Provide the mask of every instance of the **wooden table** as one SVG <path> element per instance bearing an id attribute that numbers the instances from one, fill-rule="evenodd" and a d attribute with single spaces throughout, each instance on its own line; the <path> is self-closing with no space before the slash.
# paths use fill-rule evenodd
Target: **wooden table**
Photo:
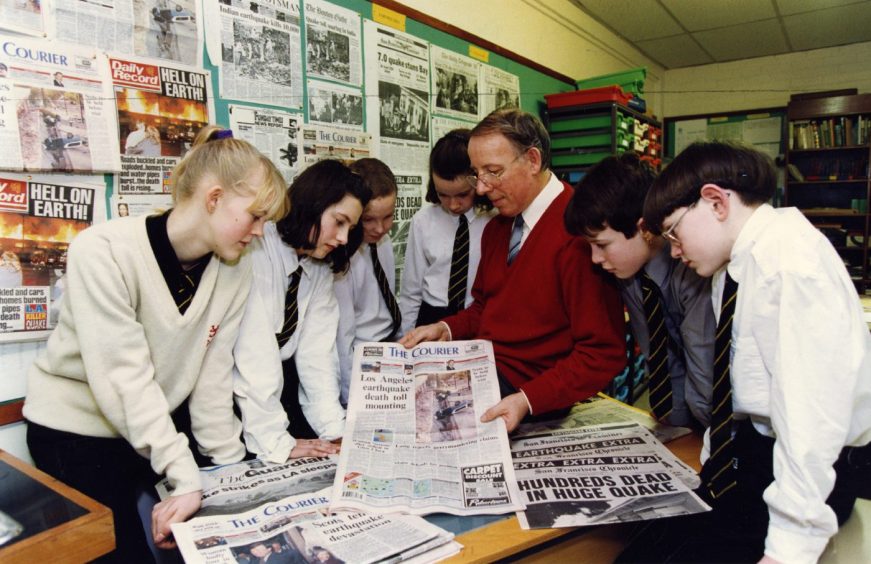
<path id="1" fill-rule="evenodd" d="M 457 536 L 455 540 L 465 547 L 459 554 L 446 561 L 453 564 L 464 563 L 483 563 L 513 556 L 512 560 L 527 562 L 550 562 L 595 563 L 612 562 L 624 547 L 627 533 L 631 530 L 632 524 L 603 525 L 593 528 L 571 528 L 522 530 L 515 515 L 507 518 Z M 701 435 L 691 434 L 670 442 L 666 446 L 679 458 L 696 470 L 700 470 L 699 457 L 701 446 Z"/>
<path id="2" fill-rule="evenodd" d="M 25 531 L 0 547 L 0 561 L 5 564 L 20 563 L 32 564 L 41 562 L 64 563 L 79 563 L 92 560 L 115 549 L 114 527 L 111 510 L 0 449 L 0 509 L 23 525 Z"/>

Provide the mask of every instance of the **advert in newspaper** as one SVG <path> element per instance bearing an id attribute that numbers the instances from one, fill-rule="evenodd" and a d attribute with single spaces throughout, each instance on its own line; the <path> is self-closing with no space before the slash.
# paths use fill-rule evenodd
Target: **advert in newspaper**
<path id="1" fill-rule="evenodd" d="M 500 419 L 487 423 L 479 422 L 482 412 L 500 400 L 492 347 L 488 340 L 427 343 L 408 349 L 394 343 L 364 343 L 356 346 L 345 434 L 334 486 L 331 509 L 349 509 L 422 514 L 441 512 L 459 515 L 499 514 L 522 509 L 523 504 L 517 490 L 504 422 Z"/>

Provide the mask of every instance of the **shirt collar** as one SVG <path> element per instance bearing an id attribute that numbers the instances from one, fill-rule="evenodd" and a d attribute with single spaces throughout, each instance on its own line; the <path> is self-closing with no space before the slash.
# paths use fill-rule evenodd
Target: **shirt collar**
<path id="1" fill-rule="evenodd" d="M 548 171 L 549 179 L 545 186 L 532 202 L 521 214 L 528 231 L 532 230 L 554 200 L 562 193 L 563 187 L 562 182 L 558 180 L 554 174 Z"/>
<path id="2" fill-rule="evenodd" d="M 740 280 L 751 250 L 758 238 L 772 222 L 778 213 L 772 206 L 766 203 L 759 206 L 746 221 L 739 234 L 731 250 L 730 261 L 727 266 L 730 276 L 735 280 Z"/>
<path id="3" fill-rule="evenodd" d="M 662 249 L 646 263 L 643 269 L 658 287 L 663 287 L 668 276 L 675 263 L 671 256 L 671 246 L 666 240 Z"/>

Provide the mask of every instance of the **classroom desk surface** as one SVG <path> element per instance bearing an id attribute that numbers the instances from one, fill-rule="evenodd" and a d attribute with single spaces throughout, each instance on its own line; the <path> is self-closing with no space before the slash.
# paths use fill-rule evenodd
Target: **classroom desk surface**
<path id="1" fill-rule="evenodd" d="M 576 564 L 585 562 L 596 563 L 613 561 L 623 548 L 627 532 L 631 529 L 632 524 L 603 525 L 595 527 L 525 530 L 521 529 L 516 516 L 512 515 L 459 535 L 454 539 L 465 547 L 459 554 L 445 561 L 453 564 L 490 562 L 511 556 L 515 558 L 522 557 L 524 562 L 547 562 L 570 561 Z M 696 470 L 700 470 L 699 455 L 701 448 L 701 435 L 691 434 L 672 441 L 666 445 L 675 455 Z"/>
<path id="2" fill-rule="evenodd" d="M 78 563 L 92 560 L 115 549 L 114 529 L 111 510 L 0 449 L 0 510 L 16 520 L 23 528 L 22 533 L 0 546 L 0 562 L 7 564 L 22 562 L 29 564 L 41 562 L 64 563 Z"/>

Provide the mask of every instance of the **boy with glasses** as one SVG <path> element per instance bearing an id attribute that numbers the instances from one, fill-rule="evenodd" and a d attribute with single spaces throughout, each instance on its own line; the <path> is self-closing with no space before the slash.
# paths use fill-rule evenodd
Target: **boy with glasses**
<path id="1" fill-rule="evenodd" d="M 680 261 L 670 256 L 669 233 L 658 236 L 651 233 L 641 217 L 644 198 L 655 177 L 654 171 L 634 154 L 627 153 L 618 157 L 608 157 L 592 168 L 577 186 L 565 214 L 566 227 L 570 233 L 584 237 L 592 246 L 592 261 L 616 277 L 628 313 L 632 331 L 646 359 L 650 405 L 654 417 L 670 424 L 707 427 L 710 417 L 715 322 L 711 303 L 710 280 L 699 276 Z"/>
<path id="2" fill-rule="evenodd" d="M 540 415 L 565 408 L 600 391 L 625 365 L 624 324 L 618 291 L 592 265 L 589 245 L 582 239 L 570 236 L 561 220 L 573 190 L 558 180 L 547 168 L 550 157 L 550 138 L 540 121 L 530 114 L 514 109 L 493 111 L 470 132 L 469 153 L 473 175 L 469 178 L 479 194 L 487 196 L 500 214 L 489 222 L 482 235 L 480 267 L 472 290 L 473 304 L 438 323 L 414 328 L 399 342 L 410 347 L 422 341 L 479 338 L 492 340 L 503 399 L 481 416 L 483 423 L 501 416 L 511 432 L 527 414 Z"/>
<path id="3" fill-rule="evenodd" d="M 771 159 L 753 149 L 724 142 L 699 142 L 687 148 L 664 170 L 645 200 L 644 220 L 651 229 L 664 229 L 672 240 L 672 254 L 703 276 L 716 275 L 712 289 L 718 314 L 711 425 L 704 452 L 700 493 L 714 508 L 710 513 L 652 523 L 628 548 L 619 561 L 711 561 L 816 562 L 839 526 L 850 516 L 857 495 L 868 495 L 869 445 L 871 438 L 871 341 L 854 286 L 843 264 L 828 240 L 795 208 L 773 209 L 767 202 L 775 192 L 775 172 Z"/>

